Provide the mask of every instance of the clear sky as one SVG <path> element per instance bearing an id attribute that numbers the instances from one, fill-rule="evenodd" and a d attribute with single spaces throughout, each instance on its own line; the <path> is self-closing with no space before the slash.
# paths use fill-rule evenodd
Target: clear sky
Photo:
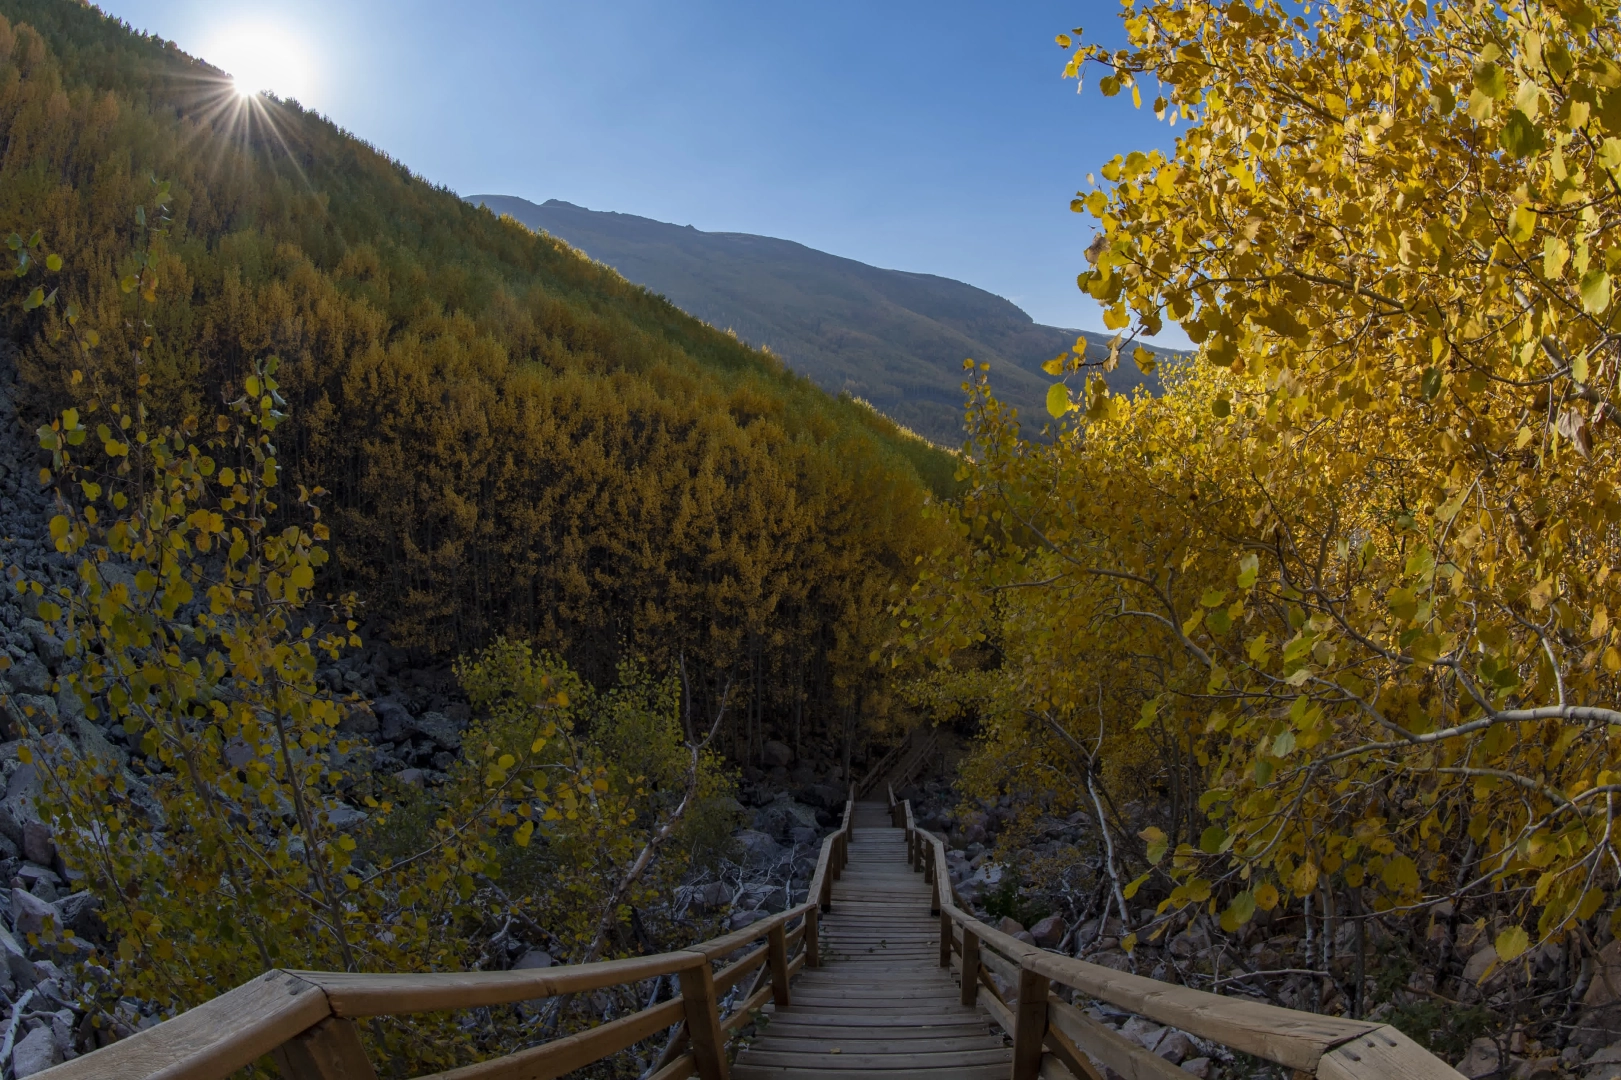
<path id="1" fill-rule="evenodd" d="M 458 3 L 381 0 L 103 0 L 103 10 L 315 109 L 428 178 L 463 194 L 498 193 L 633 213 L 702 229 L 775 235 L 880 266 L 950 276 L 1007 296 L 1044 323 L 1102 330 L 1099 310 L 1074 287 L 1090 232 L 1068 200 L 1112 154 L 1171 144 L 1171 131 L 1122 97 L 1103 99 L 1092 78 L 1082 94 L 1060 77 L 1064 56 L 1053 36 L 1081 25 L 1090 40 L 1120 43 L 1115 0 L 826 0 L 793 4 L 767 0 L 462 0 Z"/>

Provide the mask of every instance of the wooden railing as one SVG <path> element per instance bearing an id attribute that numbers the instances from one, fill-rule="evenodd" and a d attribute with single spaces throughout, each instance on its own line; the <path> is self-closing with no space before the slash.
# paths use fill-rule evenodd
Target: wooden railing
<path id="1" fill-rule="evenodd" d="M 1191 989 L 1067 957 L 1026 944 L 976 919 L 961 907 L 946 865 L 946 849 L 941 839 L 915 825 L 909 801 L 897 801 L 892 787 L 887 794 L 894 826 L 906 828 L 907 850 L 914 870 L 924 873 L 931 887 L 931 911 L 940 918 L 939 963 L 960 971 L 963 1005 L 982 1005 L 1014 1040 L 1013 1080 L 1100 1080 L 1095 1060 L 1130 1080 L 1186 1080 L 1188 1074 L 1051 993 L 1053 983 L 1190 1034 L 1324 1080 L 1458 1080 L 1461 1075 L 1393 1027 L 1385 1024 L 1319 1015 Z M 1005 996 L 991 976 L 992 972 L 1017 992 Z"/>
<path id="2" fill-rule="evenodd" d="M 855 797 L 863 800 L 884 778 L 904 752 L 913 744 L 919 729 L 915 727 L 908 731 L 904 738 L 881 757 L 855 785 Z"/>
<path id="3" fill-rule="evenodd" d="M 678 977 L 681 995 L 611 1022 L 516 1053 L 434 1075 L 430 1080 L 552 1080 L 680 1024 L 647 1080 L 727 1080 L 727 1043 L 769 999 L 781 1009 L 790 1003 L 789 979 L 804 966 L 820 967 L 818 915 L 831 908 L 832 884 L 847 863 L 854 822 L 853 787 L 839 828 L 824 839 L 805 902 L 732 933 L 677 951 L 631 959 L 518 971 L 380 974 L 272 970 L 175 1018 L 37 1075 L 47 1080 L 216 1080 L 269 1055 L 287 1080 L 375 1080 L 376 1071 L 365 1052 L 356 1019 L 495 1006 L 590 991 L 671 975 Z M 721 1000 L 753 972 L 753 984 L 727 1016 L 718 1014 Z M 712 965 L 752 945 L 758 946 L 717 970 Z"/>
<path id="4" fill-rule="evenodd" d="M 891 780 L 891 788 L 898 784 L 903 787 L 931 753 L 939 738 L 939 727 L 930 727 L 925 734 L 922 728 L 912 728 L 903 740 L 885 754 L 856 785 L 856 798 L 865 799 L 899 762 L 903 764 L 902 772 Z"/>

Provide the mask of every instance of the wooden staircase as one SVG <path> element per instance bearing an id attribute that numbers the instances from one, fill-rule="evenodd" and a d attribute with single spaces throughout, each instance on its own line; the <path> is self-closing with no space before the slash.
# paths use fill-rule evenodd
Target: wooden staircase
<path id="1" fill-rule="evenodd" d="M 841 827 L 824 840 L 807 901 L 734 933 L 667 953 L 583 965 L 499 972 L 359 973 L 274 970 L 132 1037 L 36 1075 L 45 1080 L 220 1080 L 268 1055 L 286 1080 L 377 1080 L 359 1022 L 367 1017 L 478 1008 L 631 984 L 644 993 L 676 975 L 681 994 L 577 1033 L 420 1080 L 554 1080 L 639 1045 L 665 1047 L 642 1080 L 897 1080 L 906 1073 L 932 1080 L 1104 1080 L 1110 1071 L 1129 1080 L 1186 1080 L 1186 1073 L 1095 1020 L 1082 1007 L 1090 997 L 1318 1080 L 1458 1080 L 1460 1075 L 1389 1025 L 1290 1010 L 1123 973 L 1027 945 L 978 920 L 960 906 L 947 871 L 944 842 L 916 825 L 906 801 L 857 802 L 853 787 Z"/>
<path id="2" fill-rule="evenodd" d="M 983 1009 L 962 1003 L 959 986 L 939 963 L 939 921 L 930 914 L 930 887 L 908 865 L 905 831 L 892 828 L 889 807 L 874 802 L 857 804 L 846 870 L 833 887 L 831 910 L 823 915 L 821 967 L 801 974 L 792 985 L 788 1008 L 768 1007 L 762 1034 L 740 1051 L 732 1071 L 735 1080 L 804 1080 L 825 1075 L 847 1080 L 896 1080 L 903 1075 L 919 1074 L 930 1080 L 1005 1080 L 1010 1074 L 1012 1051 Z"/>

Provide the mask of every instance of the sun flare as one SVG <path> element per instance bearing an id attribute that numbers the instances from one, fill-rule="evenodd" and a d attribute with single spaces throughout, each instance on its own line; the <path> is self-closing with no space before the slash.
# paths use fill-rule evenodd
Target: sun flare
<path id="1" fill-rule="evenodd" d="M 207 59 L 230 75 L 235 93 L 242 98 L 251 98 L 265 91 L 286 98 L 306 99 L 309 93 L 312 70 L 304 44 L 284 27 L 264 24 L 239 24 L 219 32 L 205 53 Z"/>

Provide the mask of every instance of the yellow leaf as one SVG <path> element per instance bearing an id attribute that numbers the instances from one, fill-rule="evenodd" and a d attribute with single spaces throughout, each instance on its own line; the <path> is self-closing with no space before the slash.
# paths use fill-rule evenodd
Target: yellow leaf
<path id="1" fill-rule="evenodd" d="M 1602 269 L 1593 269 L 1584 275 L 1580 284 L 1580 292 L 1583 308 L 1590 314 L 1599 315 L 1604 313 L 1610 305 L 1611 297 L 1611 276 Z"/>
<path id="2" fill-rule="evenodd" d="M 1497 937 L 1495 945 L 1499 960 L 1505 963 L 1514 959 L 1523 954 L 1529 946 L 1529 940 L 1527 932 L 1521 927 L 1516 926 L 1503 930 Z"/>
<path id="3" fill-rule="evenodd" d="M 1070 398 L 1067 386 L 1062 383 L 1055 383 L 1050 386 L 1046 396 L 1046 408 L 1049 414 L 1055 418 L 1061 417 L 1073 409 L 1074 405 Z"/>

